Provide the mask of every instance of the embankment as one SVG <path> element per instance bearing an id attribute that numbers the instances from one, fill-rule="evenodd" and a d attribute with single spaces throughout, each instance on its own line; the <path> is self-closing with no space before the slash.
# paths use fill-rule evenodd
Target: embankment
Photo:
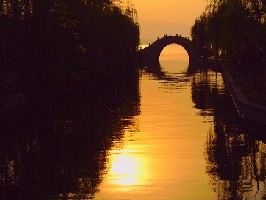
<path id="1" fill-rule="evenodd" d="M 245 121 L 249 121 L 252 123 L 258 124 L 266 127 L 266 108 L 265 106 L 261 106 L 249 101 L 246 97 L 242 92 L 240 88 L 235 82 L 231 75 L 228 71 L 224 66 L 222 66 L 223 70 L 224 79 L 228 89 L 229 89 L 231 96 L 236 108 L 239 115 L 242 119 L 245 123 Z"/>

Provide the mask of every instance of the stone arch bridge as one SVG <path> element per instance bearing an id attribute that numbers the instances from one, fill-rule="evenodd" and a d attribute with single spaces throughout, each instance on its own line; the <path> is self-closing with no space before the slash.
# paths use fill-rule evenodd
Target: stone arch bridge
<path id="1" fill-rule="evenodd" d="M 189 56 L 189 62 L 200 61 L 202 56 L 203 56 L 203 51 L 193 46 L 192 42 L 189 38 L 183 37 L 179 35 L 173 36 L 169 36 L 165 35 L 164 37 L 160 38 L 158 38 L 155 42 L 151 44 L 147 47 L 139 50 L 138 52 L 140 57 L 140 61 L 142 65 L 151 67 L 160 66 L 159 59 L 161 53 L 163 49 L 167 46 L 171 44 L 177 44 L 183 47 L 187 52 Z"/>

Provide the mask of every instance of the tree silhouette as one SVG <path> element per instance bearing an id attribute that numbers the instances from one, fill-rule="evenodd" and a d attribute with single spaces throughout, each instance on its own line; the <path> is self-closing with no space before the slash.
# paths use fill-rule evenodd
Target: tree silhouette
<path id="1" fill-rule="evenodd" d="M 238 0 L 211 0 L 204 13 L 196 20 L 194 25 L 191 30 L 191 35 L 196 46 L 208 48 L 212 50 L 216 56 L 221 58 L 227 62 L 231 63 L 233 67 L 238 68 L 245 77 L 253 83 L 253 88 L 257 88 L 257 79 L 264 62 L 262 58 L 265 56 L 265 50 L 266 46 L 265 41 L 265 24 L 264 20 L 265 12 L 265 0 L 248 0 L 244 1 Z M 245 57 L 244 63 L 239 61 L 241 57 Z"/>
<path id="2" fill-rule="evenodd" d="M 8 92 L 16 95 L 23 92 L 29 99 L 40 98 L 44 96 L 50 96 L 55 93 L 67 91 L 83 87 L 86 87 L 96 81 L 103 81 L 122 78 L 124 76 L 132 77 L 136 76 L 136 67 L 133 63 L 139 41 L 139 27 L 134 9 L 129 6 L 123 10 L 119 2 L 108 0 L 27 0 L 4 0 L 0 2 L 0 26 L 1 34 L 0 41 L 1 45 L 0 49 L 1 71 L 2 81 L 6 81 L 6 87 L 0 87 L 1 98 L 6 97 Z"/>

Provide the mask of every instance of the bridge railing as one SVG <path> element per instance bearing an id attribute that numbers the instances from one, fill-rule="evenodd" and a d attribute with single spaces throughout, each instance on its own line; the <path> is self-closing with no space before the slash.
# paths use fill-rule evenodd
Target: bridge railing
<path id="1" fill-rule="evenodd" d="M 192 45 L 192 43 L 191 43 L 192 41 L 188 38 L 190 37 L 184 37 L 180 34 L 179 36 L 179 34 L 173 35 L 169 35 L 165 34 L 164 36 L 160 38 L 161 37 L 157 37 L 156 41 L 152 42 L 154 43 L 149 43 L 147 47 L 141 48 L 139 49 L 140 51 L 145 49 L 149 47 L 154 45 L 155 44 L 163 43 L 168 40 L 173 40 L 177 39 L 182 43 L 181 46 L 185 43 L 188 43 L 184 45 L 188 46 L 186 45 Z M 173 43 L 175 43 L 174 41 Z M 191 44 L 189 44 L 190 42 Z"/>

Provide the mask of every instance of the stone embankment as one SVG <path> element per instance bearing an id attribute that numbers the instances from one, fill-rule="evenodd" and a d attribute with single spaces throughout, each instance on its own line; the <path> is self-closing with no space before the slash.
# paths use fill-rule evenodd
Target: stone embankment
<path id="1" fill-rule="evenodd" d="M 241 118 L 252 121 L 253 122 L 261 125 L 266 126 L 266 108 L 265 106 L 261 106 L 254 103 L 250 102 L 242 92 L 240 88 L 235 82 L 232 77 L 230 73 L 223 66 L 223 71 L 225 82 L 229 90 L 237 111 Z"/>

